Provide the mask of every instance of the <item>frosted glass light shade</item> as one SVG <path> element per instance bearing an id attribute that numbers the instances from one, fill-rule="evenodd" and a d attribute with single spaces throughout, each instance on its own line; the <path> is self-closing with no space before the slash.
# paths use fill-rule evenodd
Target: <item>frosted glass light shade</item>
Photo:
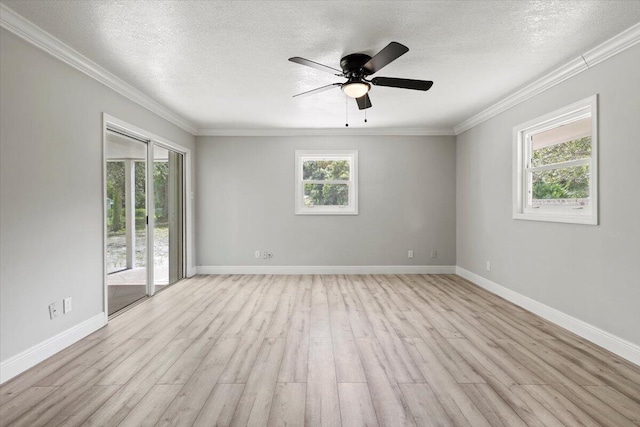
<path id="1" fill-rule="evenodd" d="M 365 95 L 369 91 L 370 87 L 369 83 L 359 82 L 348 82 L 342 86 L 342 91 L 348 96 L 352 98 L 359 98 Z"/>

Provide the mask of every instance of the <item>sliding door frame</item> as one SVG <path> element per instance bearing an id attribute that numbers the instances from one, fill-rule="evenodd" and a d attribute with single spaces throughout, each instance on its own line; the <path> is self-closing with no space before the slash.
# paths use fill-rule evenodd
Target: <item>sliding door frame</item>
<path id="1" fill-rule="evenodd" d="M 192 154 L 190 149 L 105 113 L 103 113 L 103 156 L 102 161 L 103 175 L 102 179 L 103 195 L 102 199 L 103 211 L 103 307 L 106 323 L 108 319 L 107 253 L 106 249 L 107 237 L 107 222 L 106 185 L 107 177 L 106 167 L 107 155 L 106 151 L 107 137 L 107 126 L 147 141 L 147 150 L 146 155 L 147 165 L 146 169 L 147 215 L 148 220 L 147 227 L 147 294 L 152 297 L 155 293 L 154 272 L 154 250 L 153 246 L 154 240 L 155 218 L 153 214 L 155 212 L 153 183 L 154 147 L 158 146 L 179 153 L 183 155 L 184 190 L 183 201 L 183 269 L 185 277 L 194 276 L 195 246 L 193 239 L 192 202 L 193 197 L 192 186 Z"/>
<path id="2" fill-rule="evenodd" d="M 190 222 L 187 219 L 187 200 L 192 199 L 187 197 L 187 189 L 186 180 L 188 172 L 186 166 L 187 160 L 187 156 L 186 152 L 182 150 L 189 150 L 183 147 L 181 150 L 176 149 L 176 145 L 169 145 L 161 141 L 156 142 L 152 141 L 149 155 L 153 166 L 155 159 L 155 147 L 162 148 L 182 155 L 182 170 L 183 174 L 182 181 L 183 185 L 182 194 L 182 204 L 181 208 L 182 212 L 182 250 L 183 278 L 190 277 L 187 273 L 188 267 L 186 255 L 187 251 L 187 238 L 188 230 L 186 225 Z M 153 227 L 155 233 L 155 191 L 150 201 L 154 215 L 149 216 L 149 227 Z M 147 179 L 153 183 L 153 172 L 154 168 L 149 168 Z M 154 282 L 151 289 L 153 293 L 148 294 L 152 295 L 156 293 Z M 164 288 L 172 285 L 172 283 L 168 283 Z M 153 216 L 153 226 L 151 224 Z"/>

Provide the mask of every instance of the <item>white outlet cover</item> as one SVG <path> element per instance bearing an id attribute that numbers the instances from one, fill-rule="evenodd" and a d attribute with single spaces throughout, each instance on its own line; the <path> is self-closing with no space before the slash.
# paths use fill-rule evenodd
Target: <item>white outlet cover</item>
<path id="1" fill-rule="evenodd" d="M 63 299 L 63 313 L 68 313 L 72 311 L 72 298 L 70 297 Z"/>
<path id="2" fill-rule="evenodd" d="M 49 309 L 50 319 L 52 319 L 58 316 L 56 303 L 53 303 L 48 306 Z"/>

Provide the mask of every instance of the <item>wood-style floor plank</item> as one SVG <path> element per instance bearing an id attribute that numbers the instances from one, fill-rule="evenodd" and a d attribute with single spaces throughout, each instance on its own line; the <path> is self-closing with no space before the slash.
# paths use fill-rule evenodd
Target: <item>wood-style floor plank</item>
<path id="1" fill-rule="evenodd" d="M 181 389 L 183 385 L 161 384 L 156 384 L 151 389 L 143 398 L 128 414 L 118 427 L 145 427 L 154 426 L 158 421 L 168 406 L 175 398 Z"/>
<path id="2" fill-rule="evenodd" d="M 570 426 L 576 425 L 589 427 L 598 426 L 597 422 L 574 404 L 552 388 L 547 385 L 522 385 L 521 388 L 525 390 L 528 394 L 540 402 L 544 407 L 548 409 L 558 421 L 565 425 Z"/>
<path id="3" fill-rule="evenodd" d="M 479 409 L 492 426 L 517 427 L 526 427 L 527 425 L 509 405 L 487 384 L 463 384 L 461 386 L 465 392 Z"/>
<path id="4" fill-rule="evenodd" d="M 67 413 L 66 409 L 75 404 L 85 396 L 87 396 L 109 366 L 116 365 L 125 360 L 148 340 L 130 339 L 113 351 L 90 368 L 76 373 L 76 378 L 57 388 L 55 392 L 50 394 L 36 404 L 15 421 L 15 425 L 32 427 L 49 425 L 51 420 L 55 418 L 73 416 L 73 409 Z"/>
<path id="5" fill-rule="evenodd" d="M 168 426 L 248 426 L 451 426 L 640 426 L 640 367 L 629 362 L 454 275 L 202 275 L 180 282 L 112 319 L 108 325 L 0 387 L 0 425 L 5 426 Z"/>
<path id="6" fill-rule="evenodd" d="M 310 311 L 296 311 L 292 316 L 286 340 L 285 351 L 280 369 L 278 381 L 283 383 L 292 382 L 306 382 L 307 376 L 309 350 L 310 328 Z"/>
<path id="7" fill-rule="evenodd" d="M 0 405 L 0 425 L 8 425 L 12 423 L 25 412 L 56 390 L 59 387 L 30 387 L 18 395 L 18 397 Z"/>
<path id="8" fill-rule="evenodd" d="M 87 420 L 87 425 L 100 426 L 106 426 L 108 425 L 117 426 L 128 414 L 145 396 L 154 386 L 171 365 L 176 361 L 193 342 L 193 339 L 177 339 L 171 342 L 128 381 L 103 405 Z"/>
<path id="9" fill-rule="evenodd" d="M 244 390 L 245 384 L 217 384 L 201 410 L 198 417 L 193 425 L 205 427 L 212 426 L 226 426 L 230 425 L 238 403 Z"/>
<path id="10" fill-rule="evenodd" d="M 414 325 L 414 327 L 419 333 L 424 343 L 428 346 L 440 363 L 442 363 L 458 383 L 484 383 L 484 380 L 451 345 L 451 344 L 436 331 L 432 329 L 421 314 L 414 311 L 406 312 L 407 319 Z"/>
<path id="11" fill-rule="evenodd" d="M 160 384 L 185 384 L 189 379 L 201 363 L 222 334 L 224 330 L 233 320 L 238 312 L 225 312 L 219 314 L 193 342 L 171 367 L 167 370 L 157 383 Z"/>
<path id="12" fill-rule="evenodd" d="M 328 303 L 326 290 L 320 276 L 314 274 L 312 283 L 311 304 L 311 320 L 310 337 L 331 337 L 331 332 Z"/>
<path id="13" fill-rule="evenodd" d="M 305 424 L 312 426 L 341 426 L 340 412 L 332 342 L 331 338 L 313 337 L 310 342 L 308 368 L 308 372 L 306 394 L 306 403 Z"/>
<path id="14" fill-rule="evenodd" d="M 366 383 L 338 383 L 338 389 L 339 399 L 341 410 L 341 418 L 343 426 L 362 426 L 373 427 L 378 425 L 376 414 L 368 387 Z"/>
<path id="15" fill-rule="evenodd" d="M 273 427 L 300 426 L 304 425 L 305 413 L 306 387 L 306 383 L 278 383 L 272 405 L 269 417 L 268 426 Z"/>
<path id="16" fill-rule="evenodd" d="M 420 426 L 439 427 L 452 426 L 454 425 L 437 398 L 427 383 L 419 383 L 417 384 L 401 384 L 400 387 L 406 400 L 415 421 L 416 425 Z M 466 420 L 462 423 L 456 425 L 469 425 Z"/>
<path id="17" fill-rule="evenodd" d="M 585 389 L 586 389 L 601 400 L 611 406 L 615 406 L 620 413 L 630 420 L 640 425 L 640 404 L 609 386 L 586 386 Z"/>
<path id="18" fill-rule="evenodd" d="M 18 377 L 0 387 L 0 407 L 5 405 L 17 396 L 19 396 L 28 389 L 35 386 L 46 377 L 48 377 L 73 361 L 86 352 L 90 348 L 100 343 L 100 340 L 90 339 L 85 339 L 78 342 L 56 354 L 43 363 L 37 365 Z M 51 386 L 41 386 L 45 388 Z"/>
<path id="19" fill-rule="evenodd" d="M 101 385 L 91 387 L 87 392 L 83 394 L 81 399 L 78 399 L 66 407 L 66 411 L 61 411 L 49 420 L 47 421 L 46 425 L 65 426 L 70 426 L 89 425 L 83 421 L 88 419 L 92 413 L 93 413 L 112 397 L 116 393 L 120 390 L 120 386 L 109 385 L 105 386 Z M 107 423 L 98 424 L 102 426 L 113 425 L 117 425 L 117 422 Z"/>
<path id="20" fill-rule="evenodd" d="M 452 421 L 457 425 L 490 426 L 486 419 L 470 398 L 465 394 L 461 386 L 455 380 L 443 364 L 441 364 L 435 355 L 422 339 L 411 339 L 407 338 L 405 341 L 413 358 L 445 410 Z"/>
<path id="21" fill-rule="evenodd" d="M 285 343 L 285 339 L 281 338 L 265 338 L 262 344 L 260 351 L 239 401 L 231 423 L 232 426 L 264 426 L 267 424 L 272 402 L 276 387 L 278 374 L 284 350 Z"/>
<path id="22" fill-rule="evenodd" d="M 620 374 L 617 370 L 602 364 L 599 360 L 587 357 L 579 350 L 559 340 L 548 340 L 543 343 L 556 353 L 586 371 L 604 384 L 609 385 L 625 395 L 640 405 L 640 384 L 633 381 L 634 378 L 633 371 L 625 370 L 625 374 Z"/>
<path id="23" fill-rule="evenodd" d="M 348 383 L 364 382 L 366 381 L 349 318 L 343 296 L 336 279 L 325 282 L 328 287 L 327 295 L 328 299 L 330 322 L 335 364 L 336 370 L 337 382 Z"/>
<path id="24" fill-rule="evenodd" d="M 189 426 L 193 424 L 216 384 L 219 377 L 231 356 L 237 347 L 239 339 L 235 338 L 221 338 L 211 350 L 195 372 L 183 387 L 177 396 L 163 414 L 157 425 L 178 425 Z"/>
<path id="25" fill-rule="evenodd" d="M 391 368 L 379 343 L 374 338 L 360 338 L 356 340 L 368 383 L 374 407 L 376 411 L 378 421 L 381 426 L 414 426 L 415 424 L 413 417 L 391 370 Z"/>
<path id="26" fill-rule="evenodd" d="M 341 289 L 346 310 L 348 314 L 352 329 L 353 334 L 355 338 L 361 338 L 374 337 L 375 335 L 369 323 L 363 307 L 355 292 L 354 281 L 356 276 L 345 276 L 343 279 L 339 278 L 338 283 Z"/>

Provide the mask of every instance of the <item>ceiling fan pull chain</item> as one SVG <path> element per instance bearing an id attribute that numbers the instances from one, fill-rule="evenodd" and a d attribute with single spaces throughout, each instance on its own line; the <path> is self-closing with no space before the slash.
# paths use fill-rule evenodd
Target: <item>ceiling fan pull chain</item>
<path id="1" fill-rule="evenodd" d="M 365 114 L 364 123 L 367 123 L 367 109 L 365 109 L 364 112 Z"/>
<path id="2" fill-rule="evenodd" d="M 346 120 L 345 127 L 347 127 L 349 126 L 348 121 L 348 98 L 349 97 L 345 96 L 345 114 Z"/>

